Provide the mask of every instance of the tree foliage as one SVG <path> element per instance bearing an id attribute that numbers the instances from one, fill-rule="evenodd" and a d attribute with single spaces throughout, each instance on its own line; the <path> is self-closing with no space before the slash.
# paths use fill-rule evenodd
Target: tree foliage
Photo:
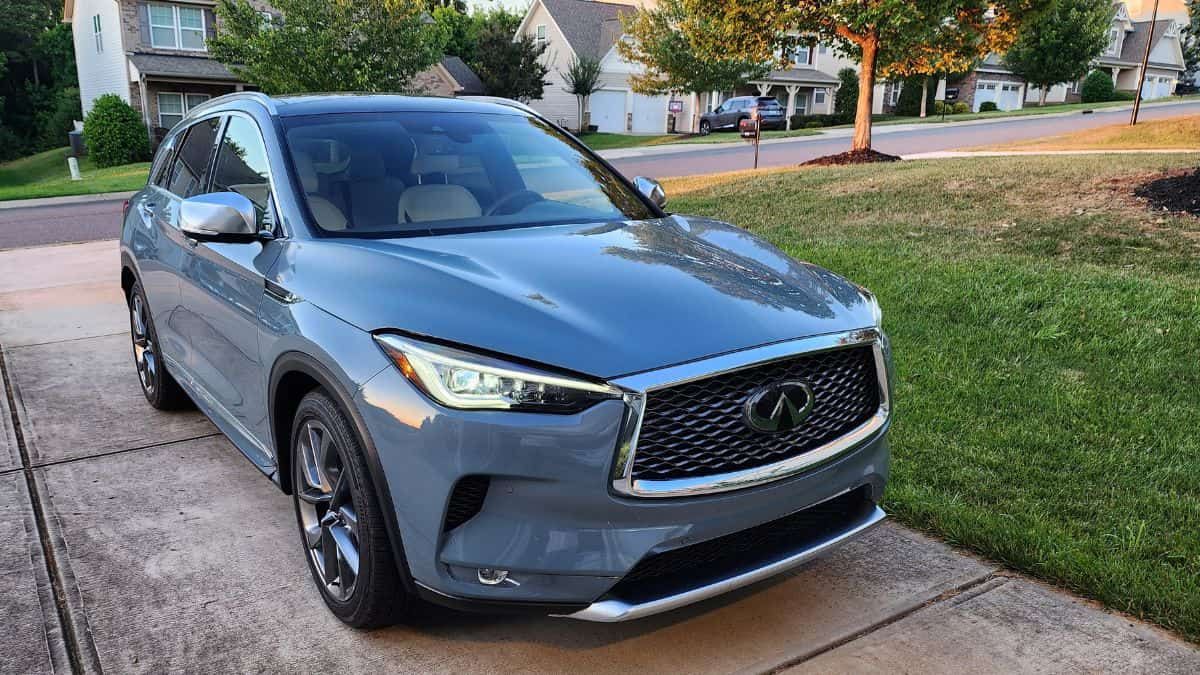
<path id="1" fill-rule="evenodd" d="M 77 82 L 71 26 L 60 23 L 62 4 L 46 0 L 0 0 L 0 160 L 10 159 L 24 154 L 66 145 L 70 121 L 63 125 L 63 92 L 68 88 L 75 87 Z M 73 108 L 79 108 L 77 99 Z"/>
<path id="2" fill-rule="evenodd" d="M 478 57 L 474 62 L 468 61 L 483 83 L 489 95 L 503 97 L 525 102 L 542 98 L 544 89 L 548 83 L 545 79 L 549 69 L 541 59 L 547 45 L 538 45 L 531 36 L 523 35 L 514 40 L 515 27 L 511 29 L 500 23 L 490 23 L 483 28 L 478 41 Z"/>
<path id="3" fill-rule="evenodd" d="M 1044 105 L 1048 91 L 1053 85 L 1077 80 L 1086 74 L 1092 61 L 1103 52 L 1108 43 L 1110 27 L 1114 16 L 1114 7 L 1109 0 L 1054 0 L 1048 11 L 1024 25 L 1016 40 L 1004 57 L 1005 64 L 1014 73 L 1040 89 L 1040 105 Z"/>
<path id="4" fill-rule="evenodd" d="M 842 115 L 854 115 L 858 97 L 858 75 L 854 69 L 846 67 L 838 71 L 839 86 L 836 92 L 834 108 L 835 114 Z"/>
<path id="5" fill-rule="evenodd" d="M 903 116 L 916 116 L 932 108 L 937 88 L 929 86 L 929 75 L 921 74 L 914 74 L 903 79 L 901 91 L 895 109 L 895 114 Z M 922 96 L 923 92 L 925 96 L 924 106 L 922 104 Z"/>
<path id="6" fill-rule="evenodd" d="M 150 149 L 147 130 L 138 113 L 127 103 L 115 94 L 106 94 L 97 98 L 84 122 L 84 136 L 90 156 L 98 167 L 116 166 L 149 159 Z"/>
<path id="7" fill-rule="evenodd" d="M 1200 0 L 1187 0 L 1186 5 L 1188 16 L 1188 24 L 1182 29 L 1181 44 L 1183 48 L 1186 73 L 1186 77 L 1193 78 L 1200 72 Z"/>
<path id="8" fill-rule="evenodd" d="M 1011 45 L 1022 22 L 1043 8 L 1050 0 L 726 0 L 716 3 L 705 0 L 681 0 L 683 11 L 677 26 L 699 58 L 731 58 L 754 62 L 771 61 L 782 46 L 784 54 L 798 42 L 818 40 L 861 63 L 853 149 L 866 151 L 871 145 L 871 116 L 876 75 L 890 76 L 961 69 L 962 62 L 994 52 L 1003 53 Z"/>
<path id="9" fill-rule="evenodd" d="M 220 0 L 215 11 L 222 23 L 220 32 L 207 42 L 210 53 L 241 78 L 272 94 L 328 91 L 415 92 L 414 77 L 441 60 L 443 36 L 426 12 L 426 4 L 418 0 L 273 0 L 272 6 L 281 13 L 268 22 L 248 0 Z"/>
<path id="10" fill-rule="evenodd" d="M 601 66 L 599 60 L 588 56 L 574 56 L 569 63 L 567 70 L 560 73 L 566 85 L 566 90 L 577 97 L 580 131 L 583 131 L 583 110 L 588 97 L 601 87 Z"/>
<path id="11" fill-rule="evenodd" d="M 731 90 L 747 80 L 763 76 L 771 69 L 768 61 L 730 58 L 719 55 L 715 58 L 702 56 L 694 49 L 688 37 L 678 27 L 686 19 L 684 0 L 663 0 L 652 10 L 622 15 L 623 30 L 630 38 L 617 43 L 618 51 L 625 60 L 644 65 L 644 70 L 629 77 L 632 90 L 645 94 L 664 94 L 672 92 L 699 92 Z"/>

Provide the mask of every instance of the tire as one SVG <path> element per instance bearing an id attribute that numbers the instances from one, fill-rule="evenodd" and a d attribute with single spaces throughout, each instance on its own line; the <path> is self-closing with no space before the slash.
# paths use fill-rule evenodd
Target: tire
<path id="1" fill-rule="evenodd" d="M 169 372 L 161 354 L 161 347 L 146 298 L 140 282 L 135 282 L 130 290 L 127 300 L 129 311 L 131 340 L 135 365 L 143 393 L 150 404 L 158 410 L 179 410 L 193 407 L 193 403 Z"/>
<path id="2" fill-rule="evenodd" d="M 707 120 L 701 120 L 699 126 L 699 134 L 702 136 L 706 136 L 710 134 L 711 130 L 711 123 Z"/>
<path id="3" fill-rule="evenodd" d="M 360 442 L 345 413 L 323 389 L 317 388 L 302 399 L 295 414 L 291 437 L 293 480 L 293 498 L 301 542 L 312 577 L 331 612 L 344 623 L 357 628 L 376 628 L 394 624 L 410 616 L 417 608 L 414 599 L 405 591 Z"/>

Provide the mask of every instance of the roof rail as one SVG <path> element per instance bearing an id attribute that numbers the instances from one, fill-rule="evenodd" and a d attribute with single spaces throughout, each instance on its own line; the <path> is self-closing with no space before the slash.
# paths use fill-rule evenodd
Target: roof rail
<path id="1" fill-rule="evenodd" d="M 537 115 L 538 113 L 528 105 L 512 99 L 491 96 L 473 95 L 463 96 L 456 97 L 462 100 L 468 100 L 495 104 L 518 109 L 531 114 Z"/>
<path id="2" fill-rule="evenodd" d="M 245 100 L 254 101 L 262 105 L 272 114 L 276 114 L 277 110 L 274 100 L 262 92 L 256 91 L 240 91 L 238 92 L 233 92 L 212 98 L 189 110 L 189 115 L 198 112 L 203 112 L 213 106 L 232 101 L 241 100 Z"/>

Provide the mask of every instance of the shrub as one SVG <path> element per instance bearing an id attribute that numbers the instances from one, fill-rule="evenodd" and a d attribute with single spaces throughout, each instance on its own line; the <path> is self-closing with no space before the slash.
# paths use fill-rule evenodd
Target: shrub
<path id="1" fill-rule="evenodd" d="M 68 143 L 68 134 L 74 127 L 74 121 L 82 119 L 82 114 L 80 96 L 78 88 L 68 87 L 61 90 L 55 95 L 52 107 L 38 113 L 39 147 L 45 149 L 61 147 Z"/>
<path id="2" fill-rule="evenodd" d="M 1115 91 L 1111 100 L 1120 101 L 1131 101 L 1135 100 L 1136 96 L 1135 92 L 1129 91 Z"/>
<path id="3" fill-rule="evenodd" d="M 838 73 L 839 84 L 836 94 L 833 113 L 854 115 L 856 110 L 859 91 L 859 83 L 858 74 L 853 68 L 843 68 Z"/>
<path id="4" fill-rule="evenodd" d="M 934 115 L 941 115 L 947 112 L 946 106 L 944 102 L 940 100 L 934 102 L 932 110 Z"/>
<path id="5" fill-rule="evenodd" d="M 1081 100 L 1085 103 L 1101 102 L 1115 100 L 1116 92 L 1110 75 L 1100 71 L 1094 70 L 1086 76 L 1081 87 Z"/>
<path id="6" fill-rule="evenodd" d="M 813 129 L 818 128 L 822 128 L 823 124 L 817 120 L 813 120 L 808 122 L 804 125 L 804 128 Z"/>
<path id="7" fill-rule="evenodd" d="M 970 106 L 966 102 L 958 101 L 953 104 L 951 111 L 954 114 L 962 114 L 970 112 Z"/>
<path id="8" fill-rule="evenodd" d="M 7 127 L 0 123 L 0 162 L 11 160 L 25 155 L 25 148 L 21 138 L 17 134 Z"/>
<path id="9" fill-rule="evenodd" d="M 805 128 L 815 128 L 808 125 L 815 123 L 820 127 L 850 124 L 854 124 L 855 116 L 854 112 L 849 113 L 820 114 L 808 115 L 795 114 L 790 118 L 791 122 L 790 128 L 794 129 Z"/>
<path id="10" fill-rule="evenodd" d="M 899 97 L 894 112 L 901 116 L 918 116 L 920 112 L 922 85 L 927 76 L 919 75 L 906 78 L 903 80 Z M 927 88 L 927 103 L 926 108 L 927 112 L 931 109 L 937 89 L 937 80 L 932 80 Z"/>
<path id="11" fill-rule="evenodd" d="M 993 101 L 984 101 L 980 106 L 979 112 L 992 112 L 998 110 L 998 105 Z"/>
<path id="12" fill-rule="evenodd" d="M 90 156 L 98 167 L 116 166 L 149 159 L 150 149 L 147 129 L 135 110 L 115 94 L 106 94 L 96 99 L 92 110 L 85 119 L 84 134 Z"/>

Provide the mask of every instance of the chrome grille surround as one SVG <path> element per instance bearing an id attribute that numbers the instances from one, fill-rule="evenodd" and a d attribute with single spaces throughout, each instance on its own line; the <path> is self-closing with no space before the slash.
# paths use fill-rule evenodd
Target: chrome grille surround
<path id="1" fill-rule="evenodd" d="M 833 459 L 861 445 L 886 426 L 890 412 L 890 392 L 887 363 L 884 352 L 885 337 L 878 329 L 869 328 L 828 334 L 771 344 L 616 379 L 612 383 L 625 389 L 626 414 L 612 470 L 612 490 L 619 495 L 648 498 L 679 497 L 724 492 L 767 483 L 787 477 Z M 647 395 L 651 392 L 752 367 L 825 351 L 868 345 L 872 345 L 879 387 L 879 407 L 873 416 L 847 433 L 823 445 L 773 463 L 725 473 L 653 480 L 633 477 L 638 440 L 646 406 Z"/>

